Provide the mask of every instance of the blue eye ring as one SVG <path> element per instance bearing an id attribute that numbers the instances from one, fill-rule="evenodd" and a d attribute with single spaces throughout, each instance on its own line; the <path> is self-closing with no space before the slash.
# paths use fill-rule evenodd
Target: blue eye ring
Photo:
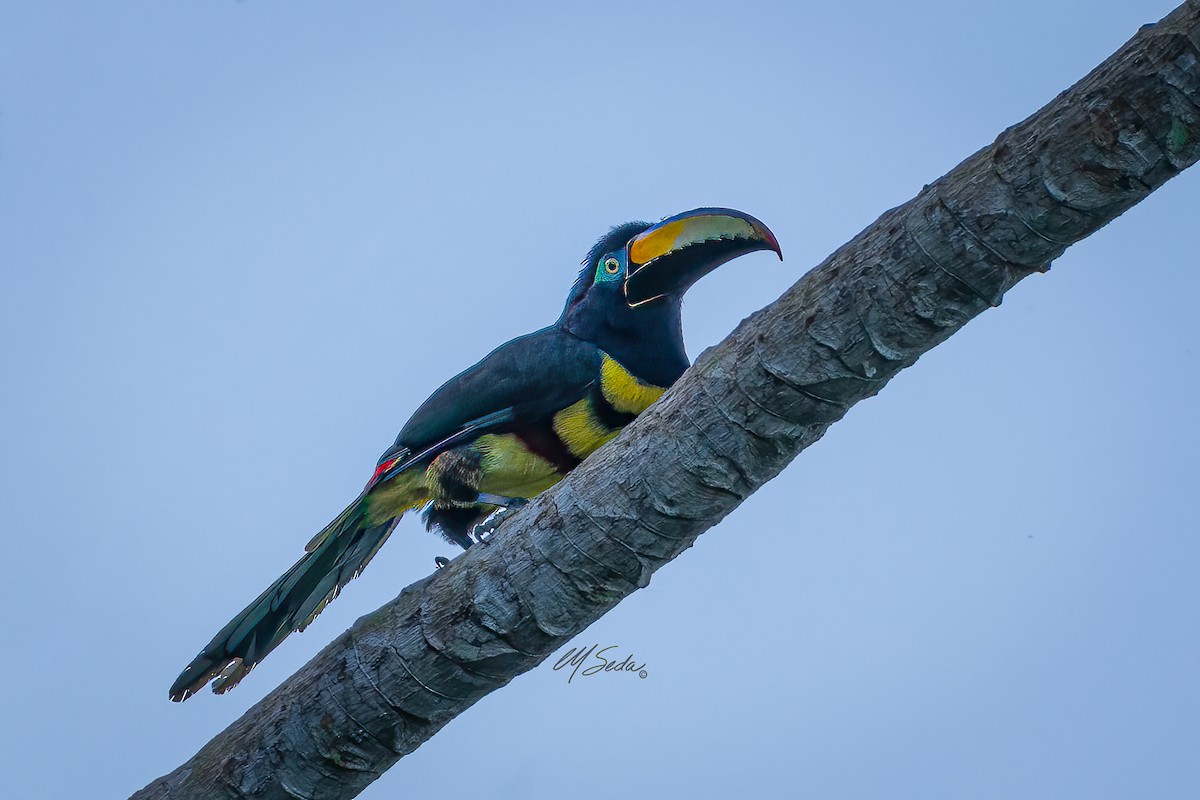
<path id="1" fill-rule="evenodd" d="M 618 273 L 620 269 L 620 264 L 617 258 L 610 256 L 603 260 L 603 267 L 605 272 L 610 275 L 614 275 Z"/>

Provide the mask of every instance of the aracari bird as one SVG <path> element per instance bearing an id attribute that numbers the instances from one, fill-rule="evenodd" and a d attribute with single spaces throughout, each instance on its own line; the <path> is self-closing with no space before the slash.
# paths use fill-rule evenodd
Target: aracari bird
<path id="1" fill-rule="evenodd" d="M 505 343 L 436 390 L 415 412 L 379 461 L 362 494 L 308 543 L 304 557 L 223 628 L 186 668 L 170 689 L 171 700 L 184 700 L 215 678 L 214 692 L 229 690 L 293 631 L 302 631 L 346 583 L 361 572 L 407 511 L 423 508 L 426 526 L 466 549 L 479 539 L 480 527 L 496 512 L 516 506 L 553 485 L 654 402 L 689 366 L 681 330 L 681 296 L 696 280 L 733 258 L 762 249 L 782 254 L 774 234 L 754 217 L 729 209 L 703 207 L 655 223 L 631 222 L 615 227 L 590 249 L 560 317 L 553 325 Z"/>

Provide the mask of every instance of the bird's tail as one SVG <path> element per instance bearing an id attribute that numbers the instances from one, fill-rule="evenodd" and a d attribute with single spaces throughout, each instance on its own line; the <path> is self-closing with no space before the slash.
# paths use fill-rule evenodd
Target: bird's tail
<path id="1" fill-rule="evenodd" d="M 170 700 L 182 702 L 214 678 L 213 691 L 221 694 L 234 686 L 293 631 L 302 631 L 346 585 L 366 567 L 406 510 L 420 506 L 426 497 L 421 470 L 411 470 L 370 488 L 311 540 L 303 557 L 230 622 L 212 640 L 182 672 L 170 689 Z"/>

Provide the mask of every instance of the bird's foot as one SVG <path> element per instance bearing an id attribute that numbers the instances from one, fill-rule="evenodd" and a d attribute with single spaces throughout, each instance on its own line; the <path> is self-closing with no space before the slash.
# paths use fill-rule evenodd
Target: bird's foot
<path id="1" fill-rule="evenodd" d="M 475 543 L 484 544 L 489 543 L 496 530 L 505 520 L 530 501 L 525 498 L 512 498 L 481 494 L 479 501 L 501 506 L 472 529 L 468 535 Z"/>

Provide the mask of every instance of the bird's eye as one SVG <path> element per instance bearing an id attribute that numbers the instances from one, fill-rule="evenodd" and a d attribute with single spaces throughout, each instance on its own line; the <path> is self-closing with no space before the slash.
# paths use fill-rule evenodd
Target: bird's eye
<path id="1" fill-rule="evenodd" d="M 604 261 L 603 265 L 606 273 L 611 275 L 617 273 L 620 267 L 619 262 L 615 257 L 607 257 Z"/>

